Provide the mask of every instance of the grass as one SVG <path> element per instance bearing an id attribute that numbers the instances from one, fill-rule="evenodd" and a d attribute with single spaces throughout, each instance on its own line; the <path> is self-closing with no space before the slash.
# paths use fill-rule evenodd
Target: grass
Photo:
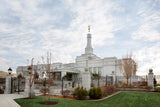
<path id="1" fill-rule="evenodd" d="M 122 92 L 109 98 L 104 100 L 98 101 L 76 101 L 61 99 L 50 99 L 53 101 L 57 101 L 58 103 L 59 104 L 53 106 L 56 107 L 160 107 L 160 94 L 154 93 L 142 93 Z M 47 106 L 39 104 L 39 102 L 48 100 L 46 99 L 48 98 L 40 97 L 35 97 L 38 99 L 22 99 L 24 98 L 19 99 L 15 99 L 15 101 L 23 107 L 51 107 L 47 105 L 45 105 Z"/>

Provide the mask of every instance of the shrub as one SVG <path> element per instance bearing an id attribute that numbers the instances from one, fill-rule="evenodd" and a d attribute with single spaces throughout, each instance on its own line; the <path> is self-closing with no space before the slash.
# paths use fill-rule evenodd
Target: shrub
<path id="1" fill-rule="evenodd" d="M 110 86 L 102 87 L 101 88 L 103 95 L 104 96 L 106 96 L 114 92 L 114 91 L 116 87 L 116 85 L 108 85 Z"/>
<path id="2" fill-rule="evenodd" d="M 101 88 L 99 86 L 97 89 L 96 98 L 100 99 L 100 97 L 101 99 L 103 95 L 102 94 Z"/>
<path id="3" fill-rule="evenodd" d="M 138 81 L 137 84 L 139 86 L 147 86 L 147 82 L 145 81 Z"/>
<path id="4" fill-rule="evenodd" d="M 115 88 L 118 88 L 119 87 L 118 84 L 115 84 Z"/>
<path id="5" fill-rule="evenodd" d="M 87 97 L 85 96 L 88 96 L 88 92 L 85 88 L 84 90 L 83 87 L 78 87 L 74 90 L 73 94 L 74 98 L 81 100 L 83 100 Z"/>
<path id="6" fill-rule="evenodd" d="M 20 79 L 21 77 L 22 79 L 22 74 L 21 73 L 16 77 Z"/>
<path id="7" fill-rule="evenodd" d="M 130 82 L 128 87 L 131 88 L 133 88 L 132 83 Z"/>
<path id="8" fill-rule="evenodd" d="M 102 96 L 102 91 L 100 87 L 96 88 L 97 87 L 93 87 L 92 89 L 91 87 L 89 94 L 90 98 L 97 99 L 101 98 Z"/>
<path id="9" fill-rule="evenodd" d="M 49 93 L 49 88 L 41 88 L 40 91 L 42 93 L 45 95 L 47 94 L 45 93 Z"/>
<path id="10" fill-rule="evenodd" d="M 90 89 L 89 94 L 90 98 L 91 98 L 95 99 L 96 97 L 96 87 L 94 87 Z"/>
<path id="11" fill-rule="evenodd" d="M 124 79 L 122 86 L 124 89 L 126 85 L 126 81 Z"/>
<path id="12" fill-rule="evenodd" d="M 71 91 L 69 90 L 64 90 L 60 92 L 63 93 L 63 97 L 66 97 L 70 95 L 71 93 Z"/>
<path id="13" fill-rule="evenodd" d="M 157 83 L 157 81 L 155 77 L 154 78 L 154 85 L 158 84 Z"/>
<path id="14" fill-rule="evenodd" d="M 96 73 L 91 74 L 95 77 L 98 77 L 100 75 Z"/>
<path id="15" fill-rule="evenodd" d="M 154 87 L 150 86 L 146 86 L 145 88 L 148 90 L 152 89 Z"/>
<path id="16" fill-rule="evenodd" d="M 92 82 L 91 85 L 91 87 L 94 87 L 95 86 Z"/>

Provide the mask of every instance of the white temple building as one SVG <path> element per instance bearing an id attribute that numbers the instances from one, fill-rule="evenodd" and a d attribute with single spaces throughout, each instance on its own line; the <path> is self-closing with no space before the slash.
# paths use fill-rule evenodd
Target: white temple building
<path id="1" fill-rule="evenodd" d="M 97 56 L 93 53 L 92 42 L 92 36 L 90 32 L 90 28 L 89 27 L 89 31 L 87 35 L 87 44 L 85 49 L 85 53 L 79 56 L 77 56 L 74 63 L 62 64 L 64 63 L 52 63 L 51 66 L 51 70 L 53 74 L 55 79 L 61 79 L 64 75 L 68 74 L 70 78 L 79 77 L 81 77 L 83 72 L 85 72 L 85 70 L 89 71 L 91 73 L 96 73 L 100 75 L 105 77 L 106 75 L 115 77 L 116 76 L 122 76 L 118 63 L 121 60 L 114 57 L 109 57 L 101 58 Z M 19 72 L 20 73 L 24 76 L 27 74 L 27 70 L 28 66 L 18 66 L 16 71 L 18 76 Z M 42 76 L 44 71 L 44 70 L 40 68 L 43 68 L 41 67 L 46 65 L 44 64 L 37 64 L 39 65 L 35 65 L 32 67 L 36 66 L 39 68 L 38 72 L 39 76 Z"/>

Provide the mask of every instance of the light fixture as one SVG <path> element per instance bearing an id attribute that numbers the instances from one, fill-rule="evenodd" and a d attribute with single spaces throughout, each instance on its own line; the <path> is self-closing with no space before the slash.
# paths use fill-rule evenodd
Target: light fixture
<path id="1" fill-rule="evenodd" d="M 8 70 L 9 76 L 12 72 L 12 69 L 10 67 Z"/>

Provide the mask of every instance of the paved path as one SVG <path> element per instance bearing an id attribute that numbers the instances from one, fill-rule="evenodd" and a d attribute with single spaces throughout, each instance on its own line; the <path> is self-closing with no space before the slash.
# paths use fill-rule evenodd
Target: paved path
<path id="1" fill-rule="evenodd" d="M 17 104 L 13 99 L 25 97 L 23 95 L 19 94 L 15 93 L 17 94 L 0 94 L 0 107 L 19 107 L 21 106 Z"/>

